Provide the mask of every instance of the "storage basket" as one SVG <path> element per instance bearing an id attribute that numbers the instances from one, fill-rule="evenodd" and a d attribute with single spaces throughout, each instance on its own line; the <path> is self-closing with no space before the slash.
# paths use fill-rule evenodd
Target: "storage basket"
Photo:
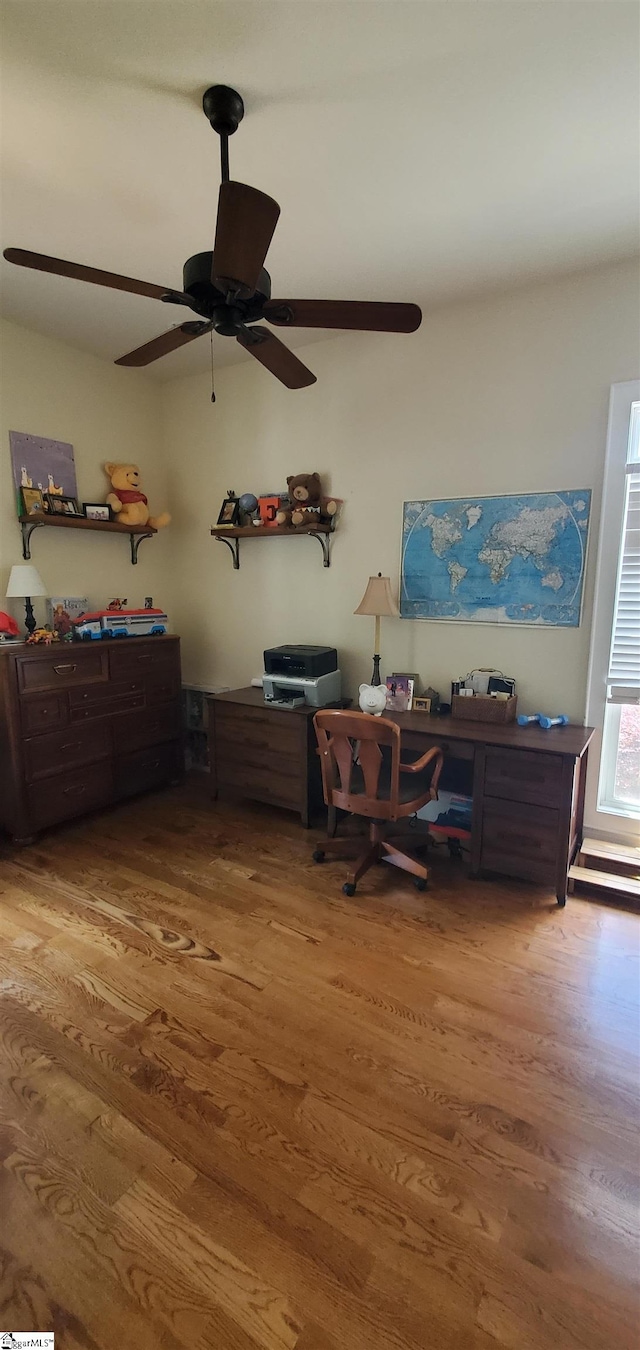
<path id="1" fill-rule="evenodd" d="M 454 695 L 452 701 L 452 716 L 462 720 L 488 722 L 494 724 L 506 724 L 515 721 L 517 706 L 517 696 L 511 696 L 505 700 L 500 700 L 487 695 L 476 695 L 469 697 Z"/>

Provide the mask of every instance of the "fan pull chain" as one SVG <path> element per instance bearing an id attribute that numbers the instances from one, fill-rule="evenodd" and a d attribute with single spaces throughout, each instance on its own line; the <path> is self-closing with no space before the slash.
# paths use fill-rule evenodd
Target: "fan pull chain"
<path id="1" fill-rule="evenodd" d="M 210 335 L 211 359 L 211 402 L 215 404 L 216 400 L 214 386 L 214 357 L 213 334 L 213 330 L 211 330 Z"/>

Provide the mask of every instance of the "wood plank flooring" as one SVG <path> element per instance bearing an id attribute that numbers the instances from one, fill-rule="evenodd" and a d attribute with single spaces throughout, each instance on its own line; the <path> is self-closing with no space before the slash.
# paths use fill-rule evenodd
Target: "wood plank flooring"
<path id="1" fill-rule="evenodd" d="M 638 1345 L 638 915 L 574 897 L 561 912 L 551 894 L 508 881 L 467 881 L 464 864 L 436 854 L 430 891 L 421 895 L 394 869 L 375 868 L 351 900 L 341 893 L 342 863 L 312 864 L 313 839 L 290 814 L 257 806 L 208 805 L 201 780 L 59 830 L 21 852 L 0 848 L 0 1328 L 56 1332 L 56 1350 L 542 1350 L 635 1350 Z"/>

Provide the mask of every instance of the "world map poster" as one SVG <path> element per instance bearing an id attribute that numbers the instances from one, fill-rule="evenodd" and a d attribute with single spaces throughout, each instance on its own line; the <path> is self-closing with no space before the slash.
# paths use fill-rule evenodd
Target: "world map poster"
<path id="1" fill-rule="evenodd" d="M 591 498 L 590 489 L 561 492 L 404 502 L 401 574 L 401 616 L 406 618 L 577 627 L 580 621 Z"/>

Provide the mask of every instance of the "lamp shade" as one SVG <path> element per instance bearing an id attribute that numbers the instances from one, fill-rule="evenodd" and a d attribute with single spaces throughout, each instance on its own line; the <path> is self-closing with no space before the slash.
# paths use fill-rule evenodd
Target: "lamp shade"
<path id="1" fill-rule="evenodd" d="M 36 568 L 28 563 L 12 566 L 6 593 L 7 598 L 46 597 L 48 592 Z"/>
<path id="2" fill-rule="evenodd" d="M 379 575 L 370 577 L 362 600 L 354 613 L 364 615 L 399 617 L 399 611 L 391 591 L 390 578 Z"/>

